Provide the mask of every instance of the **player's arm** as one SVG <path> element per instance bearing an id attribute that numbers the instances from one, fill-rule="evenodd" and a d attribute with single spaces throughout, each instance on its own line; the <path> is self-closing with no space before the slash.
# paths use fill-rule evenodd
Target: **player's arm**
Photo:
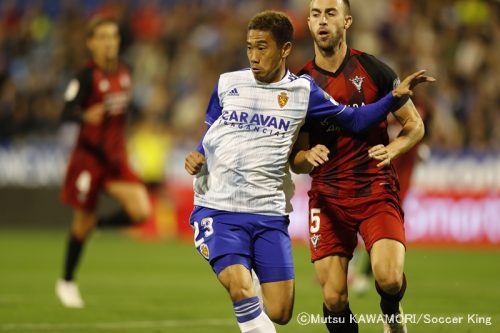
<path id="1" fill-rule="evenodd" d="M 311 92 L 308 111 L 308 117 L 316 117 L 335 116 L 333 119 L 336 124 L 355 133 L 360 133 L 368 129 L 369 127 L 385 118 L 388 113 L 399 107 L 402 98 L 413 95 L 412 89 L 417 85 L 424 82 L 435 82 L 434 78 L 424 75 L 425 71 L 419 71 L 410 75 L 389 93 L 375 103 L 356 108 L 351 107 L 340 104 L 328 95 L 311 80 Z"/>
<path id="2" fill-rule="evenodd" d="M 425 131 L 423 122 L 412 101 L 408 100 L 406 104 L 396 111 L 393 114 L 400 124 L 402 125 L 402 129 L 397 138 L 386 146 L 380 144 L 371 148 L 369 151 L 369 156 L 381 162 L 376 166 L 381 167 L 390 165 L 391 161 L 395 159 L 412 148 L 415 145 L 423 138 Z"/>
<path id="3" fill-rule="evenodd" d="M 219 118 L 222 112 L 222 108 L 218 92 L 218 82 L 213 91 L 208 105 L 206 114 L 205 118 L 205 122 L 207 127 L 205 132 L 198 145 L 196 151 L 188 153 L 185 159 L 185 170 L 191 175 L 195 175 L 199 173 L 205 163 L 205 151 L 203 145 L 203 141 L 207 132 L 208 132 L 211 126 L 217 118 Z"/>
<path id="4" fill-rule="evenodd" d="M 328 160 L 329 149 L 326 146 L 319 144 L 311 148 L 310 149 L 309 142 L 309 133 L 305 131 L 301 131 L 293 147 L 289 160 L 290 167 L 293 172 L 299 174 L 304 173 L 308 173 L 312 172 L 314 168 L 323 164 L 327 162 Z"/>
<path id="5" fill-rule="evenodd" d="M 68 121 L 72 122 L 93 124 L 95 125 L 101 122 L 105 112 L 104 105 L 101 103 L 95 104 L 85 110 L 84 106 L 85 102 L 90 96 L 92 89 L 92 70 L 89 67 L 80 73 L 77 77 L 71 80 L 65 92 L 65 104 L 61 116 L 61 121 Z"/>

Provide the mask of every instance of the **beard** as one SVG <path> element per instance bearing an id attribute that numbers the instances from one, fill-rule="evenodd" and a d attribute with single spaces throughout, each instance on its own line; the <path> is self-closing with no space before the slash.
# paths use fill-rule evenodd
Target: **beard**
<path id="1" fill-rule="evenodd" d="M 317 34 L 313 34 L 313 38 L 318 48 L 323 52 L 329 54 L 331 54 L 335 52 L 342 39 L 342 35 L 341 32 L 336 31 L 338 32 L 331 32 L 332 36 L 326 39 L 322 38 L 321 36 Z"/>

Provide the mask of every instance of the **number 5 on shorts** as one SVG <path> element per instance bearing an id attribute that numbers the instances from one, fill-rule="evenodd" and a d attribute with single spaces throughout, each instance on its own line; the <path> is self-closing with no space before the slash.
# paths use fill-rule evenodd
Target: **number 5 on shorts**
<path id="1" fill-rule="evenodd" d="M 319 215 L 321 211 L 319 208 L 311 208 L 310 213 L 310 233 L 312 233 L 313 234 L 318 232 L 320 228 L 320 215 Z"/>

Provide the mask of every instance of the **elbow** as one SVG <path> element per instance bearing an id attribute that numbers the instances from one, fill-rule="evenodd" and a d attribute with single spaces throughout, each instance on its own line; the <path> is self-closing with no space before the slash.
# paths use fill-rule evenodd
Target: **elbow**
<path id="1" fill-rule="evenodd" d="M 420 130 L 420 140 L 422 140 L 425 135 L 426 129 L 425 131 L 425 126 L 423 122 L 424 121 L 421 121 Z"/>
<path id="2" fill-rule="evenodd" d="M 422 140 L 425 134 L 425 126 L 422 120 L 420 120 L 417 124 L 415 129 L 417 140 L 420 141 Z"/>

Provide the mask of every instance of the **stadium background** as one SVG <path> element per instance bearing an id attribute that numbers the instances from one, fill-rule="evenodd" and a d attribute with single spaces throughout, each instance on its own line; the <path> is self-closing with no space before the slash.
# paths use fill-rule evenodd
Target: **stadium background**
<path id="1" fill-rule="evenodd" d="M 194 148 L 201 135 L 206 102 L 219 74 L 247 66 L 244 43 L 246 23 L 259 9 L 282 8 L 294 19 L 296 43 L 289 65 L 295 72 L 314 54 L 306 23 L 308 0 L 242 1 L 232 0 L 138 1 L 57 1 L 1 0 L 0 5 L 0 331 L 21 332 L 45 331 L 72 332 L 128 331 L 133 332 L 218 332 L 235 328 L 226 296 L 205 264 L 190 247 L 191 230 L 186 221 L 192 205 L 191 180 L 183 170 L 184 154 Z M 495 282 L 500 272 L 500 129 L 499 2 L 490 0 L 433 1 L 381 0 L 370 2 L 351 0 L 354 22 L 350 32 L 349 45 L 380 57 L 402 76 L 422 67 L 439 80 L 435 85 L 419 88 L 413 101 L 427 117 L 427 131 L 405 204 L 408 245 L 407 271 L 411 285 L 404 305 L 407 312 L 446 315 L 476 313 L 493 316 L 493 325 L 412 325 L 412 332 L 500 332 L 499 290 Z M 71 217 L 70 210 L 59 203 L 59 187 L 77 128 L 59 123 L 64 87 L 86 59 L 85 28 L 87 20 L 98 13 L 118 18 L 122 33 L 122 58 L 132 67 L 134 88 L 133 113 L 130 121 L 129 144 L 132 162 L 149 187 L 156 214 L 144 228 L 126 233 L 96 232 L 85 256 L 81 275 L 81 288 L 88 305 L 81 313 L 60 308 L 52 294 L 53 284 L 60 270 L 65 233 Z M 306 226 L 308 176 L 297 177 L 291 231 L 296 239 L 297 299 L 295 314 L 305 311 L 319 313 L 321 296 L 308 260 Z M 378 313 L 374 291 L 363 297 L 350 300 L 356 313 Z M 279 331 L 310 332 L 324 329 L 314 325 L 300 326 L 294 321 Z M 104 196 L 101 211 L 112 209 L 113 203 Z M 365 332 L 380 331 L 379 326 L 365 324 Z"/>

